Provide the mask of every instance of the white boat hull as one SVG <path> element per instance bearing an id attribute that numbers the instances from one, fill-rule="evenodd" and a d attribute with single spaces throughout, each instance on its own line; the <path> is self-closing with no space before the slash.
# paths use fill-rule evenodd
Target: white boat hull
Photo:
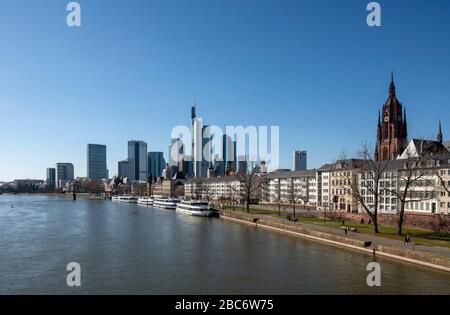
<path id="1" fill-rule="evenodd" d="M 165 205 L 157 204 L 153 204 L 154 207 L 164 209 L 170 210 L 174 210 L 176 209 L 176 205 Z"/>
<path id="2" fill-rule="evenodd" d="M 118 197 L 112 197 L 112 199 L 111 200 L 116 202 L 129 203 L 136 203 L 138 202 L 137 198 Z"/>
<path id="3" fill-rule="evenodd" d="M 188 210 L 177 208 L 176 211 L 178 213 L 184 214 L 192 216 L 207 217 L 211 216 L 216 212 L 213 210 Z"/>
<path id="4" fill-rule="evenodd" d="M 137 203 L 140 205 L 152 206 L 154 202 L 151 198 L 150 200 L 148 199 L 138 199 Z"/>
<path id="5" fill-rule="evenodd" d="M 137 200 L 119 200 L 119 202 L 126 203 L 137 203 Z"/>

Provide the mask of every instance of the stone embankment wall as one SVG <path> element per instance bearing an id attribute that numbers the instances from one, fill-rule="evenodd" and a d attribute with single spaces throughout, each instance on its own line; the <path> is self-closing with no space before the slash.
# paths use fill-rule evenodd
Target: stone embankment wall
<path id="1" fill-rule="evenodd" d="M 293 222 L 266 216 L 255 215 L 244 213 L 239 213 L 226 211 L 222 211 L 220 216 L 225 219 L 238 220 L 240 222 L 262 227 L 271 228 L 284 232 L 297 235 L 298 236 L 324 242 L 332 245 L 344 247 L 368 253 L 374 253 L 395 259 L 423 265 L 443 270 L 450 272 L 450 258 L 439 256 L 424 252 L 416 251 L 404 248 L 373 243 L 368 246 L 364 241 L 343 236 L 331 233 L 328 233 L 307 228 Z M 255 221 L 257 218 L 257 224 Z"/>

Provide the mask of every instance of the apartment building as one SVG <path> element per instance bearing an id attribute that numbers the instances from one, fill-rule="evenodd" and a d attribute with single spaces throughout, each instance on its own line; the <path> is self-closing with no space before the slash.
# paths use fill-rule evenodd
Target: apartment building
<path id="1" fill-rule="evenodd" d="M 223 201 L 242 202 L 242 196 L 245 191 L 243 184 L 236 176 L 226 176 L 228 177 L 206 178 L 196 178 L 190 179 L 185 182 L 185 198 L 190 199 L 199 199 L 216 201 L 223 200 Z M 251 199 L 256 203 L 261 197 L 261 177 L 258 177 L 254 185 L 254 191 L 252 194 Z"/>
<path id="2" fill-rule="evenodd" d="M 414 171 L 413 178 L 417 178 L 408 190 L 405 205 L 405 212 L 420 214 L 448 214 L 450 211 L 450 197 L 447 190 L 450 186 L 450 156 L 446 155 L 440 157 L 432 156 L 424 160 L 416 161 L 423 164 Z M 411 170 L 407 170 L 406 159 L 400 159 L 381 163 L 388 163 L 387 167 L 383 167 L 384 171 L 379 182 L 379 205 L 378 209 L 379 213 L 392 214 L 397 214 L 401 208 L 401 201 L 399 197 L 404 190 L 406 181 Z M 364 202 L 371 210 L 374 210 L 375 197 L 371 189 L 368 188 L 368 181 L 372 181 L 371 176 L 362 172 L 359 176 L 359 182 L 360 192 Z M 364 212 L 362 204 L 359 204 L 359 212 Z"/>
<path id="3" fill-rule="evenodd" d="M 261 197 L 261 202 L 269 204 L 285 204 L 316 205 L 317 197 L 317 185 L 316 172 L 315 170 L 305 171 L 297 171 L 279 170 L 274 172 L 273 172 L 264 177 L 263 181 Z"/>

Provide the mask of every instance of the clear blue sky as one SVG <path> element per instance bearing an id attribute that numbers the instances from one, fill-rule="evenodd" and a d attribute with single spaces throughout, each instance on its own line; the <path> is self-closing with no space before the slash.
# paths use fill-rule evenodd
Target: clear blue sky
<path id="1" fill-rule="evenodd" d="M 390 71 L 395 70 L 398 97 L 407 109 L 410 137 L 436 136 L 438 120 L 442 119 L 444 138 L 450 133 L 450 0 L 380 1 L 382 8 L 382 27 L 369 29 L 366 22 L 368 0 L 324 1 L 209 0 L 109 1 L 79 0 L 82 10 L 82 28 L 72 29 L 66 26 L 66 0 L 0 0 L 0 180 L 19 178 L 44 178 L 46 168 L 59 161 L 75 163 L 75 176 L 86 176 L 86 143 L 99 143 L 108 145 L 108 166 L 111 174 L 117 173 L 117 161 L 126 158 L 128 139 L 148 141 L 150 150 L 167 152 L 172 126 L 190 123 L 190 104 L 197 97 L 198 114 L 207 124 L 262 125 L 280 125 L 281 167 L 290 167 L 293 149 L 308 149 L 310 167 L 317 167 L 336 158 L 342 150 L 355 153 L 363 142 L 374 143 L 378 110 L 387 98 Z"/>

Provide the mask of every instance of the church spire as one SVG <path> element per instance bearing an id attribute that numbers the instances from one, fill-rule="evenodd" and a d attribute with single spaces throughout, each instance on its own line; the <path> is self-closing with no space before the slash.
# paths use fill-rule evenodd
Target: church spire
<path id="1" fill-rule="evenodd" d="M 439 121 L 439 129 L 437 139 L 438 142 L 441 143 L 443 142 L 443 137 L 441 125 L 441 121 Z"/>
<path id="2" fill-rule="evenodd" d="M 392 70 L 391 73 L 391 80 L 389 89 L 389 93 L 391 96 L 395 95 L 395 90 L 394 75 Z"/>

